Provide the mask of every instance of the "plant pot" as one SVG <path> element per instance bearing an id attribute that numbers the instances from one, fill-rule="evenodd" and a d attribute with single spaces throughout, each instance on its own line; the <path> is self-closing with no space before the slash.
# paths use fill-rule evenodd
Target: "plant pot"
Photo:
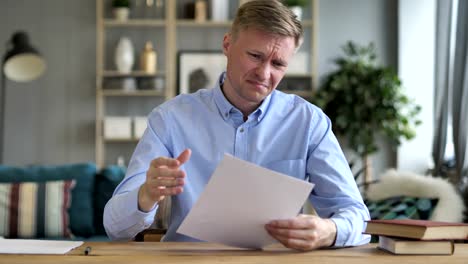
<path id="1" fill-rule="evenodd" d="M 114 17 L 116 20 L 121 21 L 127 21 L 129 17 L 129 15 L 130 9 L 126 7 L 118 7 L 113 9 Z"/>
<path id="2" fill-rule="evenodd" d="M 302 20 L 302 18 L 303 8 L 299 6 L 292 6 L 288 8 L 296 15 L 296 16 L 298 20 Z"/>

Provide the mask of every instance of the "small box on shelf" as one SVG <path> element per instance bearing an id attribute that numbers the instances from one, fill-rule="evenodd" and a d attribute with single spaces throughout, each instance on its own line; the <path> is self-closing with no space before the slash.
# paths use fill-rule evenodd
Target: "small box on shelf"
<path id="1" fill-rule="evenodd" d="M 305 75 L 309 74 L 310 70 L 309 69 L 309 65 L 308 61 L 310 55 L 306 52 L 300 51 L 293 55 L 293 56 L 288 64 L 288 68 L 287 69 L 286 74 L 291 75 Z"/>
<path id="2" fill-rule="evenodd" d="M 131 117 L 121 116 L 108 116 L 104 118 L 104 138 L 110 140 L 124 140 L 132 138 L 132 122 Z"/>
<path id="3" fill-rule="evenodd" d="M 146 130 L 147 124 L 147 118 L 144 116 L 137 116 L 133 118 L 133 135 L 134 139 L 140 139 L 143 135 L 144 131 Z"/>

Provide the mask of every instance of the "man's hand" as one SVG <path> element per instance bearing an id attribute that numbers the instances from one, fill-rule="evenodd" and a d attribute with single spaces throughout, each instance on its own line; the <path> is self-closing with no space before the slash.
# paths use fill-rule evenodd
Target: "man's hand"
<path id="1" fill-rule="evenodd" d="M 277 239 L 280 243 L 289 248 L 306 251 L 324 247 L 333 246 L 336 236 L 336 225 L 331 219 L 325 219 L 312 215 L 300 215 L 294 218 L 285 220 L 275 220 L 268 223 L 265 227 L 268 232 L 273 238 Z"/>
<path id="2" fill-rule="evenodd" d="M 180 169 L 180 166 L 187 162 L 190 158 L 191 154 L 191 149 L 185 149 L 176 159 L 164 157 L 160 157 L 152 160 L 149 168 L 146 174 L 146 179 L 145 183 L 141 185 L 138 195 L 138 206 L 140 210 L 147 212 L 151 210 L 159 201 L 163 200 L 165 196 L 176 195 L 183 192 L 183 186 L 185 183 L 184 179 L 186 176 L 185 172 Z"/>

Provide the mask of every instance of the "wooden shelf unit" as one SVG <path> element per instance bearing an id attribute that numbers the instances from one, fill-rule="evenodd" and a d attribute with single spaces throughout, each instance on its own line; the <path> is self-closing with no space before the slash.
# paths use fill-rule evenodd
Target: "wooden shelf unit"
<path id="1" fill-rule="evenodd" d="M 190 2 L 186 0 L 164 0 L 164 18 L 149 17 L 141 18 L 132 16 L 126 21 L 118 21 L 110 16 L 110 0 L 96 0 L 96 27 L 97 31 L 96 52 L 96 121 L 95 126 L 96 132 L 95 146 L 96 164 L 100 167 L 108 165 L 106 155 L 107 145 L 114 145 L 137 142 L 135 139 L 115 140 L 106 140 L 103 136 L 103 125 L 106 115 L 106 106 L 113 100 L 123 100 L 127 97 L 131 100 L 150 100 L 155 97 L 166 101 L 177 95 L 177 62 L 178 52 L 183 49 L 181 43 L 192 39 L 184 39 L 184 34 L 177 34 L 184 30 L 195 30 L 202 32 L 198 37 L 202 40 L 204 36 L 203 32 L 208 33 L 218 30 L 228 30 L 232 21 L 210 21 L 198 22 L 192 19 L 178 17 L 180 13 L 179 5 Z M 109 54 L 108 45 L 107 31 L 131 32 L 133 36 L 137 35 L 138 30 L 145 30 L 142 35 L 146 34 L 147 30 L 159 30 L 164 39 L 158 39 L 159 44 L 163 43 L 164 62 L 158 64 L 159 73 L 149 74 L 139 71 L 123 74 L 108 66 L 109 63 L 105 56 Z M 312 96 L 313 90 L 317 83 L 317 32 L 318 10 L 318 0 L 309 0 L 309 4 L 305 7 L 304 14 L 308 14 L 303 20 L 304 30 L 309 32 L 304 42 L 308 42 L 306 51 L 308 55 L 307 61 L 309 70 L 307 74 L 287 74 L 286 77 L 301 78 L 311 78 L 310 90 L 293 90 L 284 92 L 293 93 L 306 98 Z M 154 90 L 146 90 L 126 91 L 104 87 L 105 80 L 115 78 L 127 78 L 150 78 L 155 77 L 164 78 L 166 88 L 162 91 Z M 190 48 L 194 50 L 206 50 L 206 47 L 199 45 Z M 138 56 L 135 56 L 135 65 L 138 65 Z M 135 54 L 139 54 L 139 49 L 135 47 Z M 229 0 L 229 2 L 234 1 L 239 4 L 240 0 Z M 229 12 L 231 16 L 235 12 Z M 152 109 L 146 109 L 148 113 Z M 129 157 L 125 157 L 128 162 Z"/>

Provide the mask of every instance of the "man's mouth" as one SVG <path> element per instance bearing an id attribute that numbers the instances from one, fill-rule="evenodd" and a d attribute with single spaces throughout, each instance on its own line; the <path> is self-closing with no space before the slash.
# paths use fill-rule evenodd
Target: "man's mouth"
<path id="1" fill-rule="evenodd" d="M 248 82 L 258 88 L 268 88 L 268 84 L 262 83 L 263 82 L 258 82 L 253 80 L 249 80 Z"/>

